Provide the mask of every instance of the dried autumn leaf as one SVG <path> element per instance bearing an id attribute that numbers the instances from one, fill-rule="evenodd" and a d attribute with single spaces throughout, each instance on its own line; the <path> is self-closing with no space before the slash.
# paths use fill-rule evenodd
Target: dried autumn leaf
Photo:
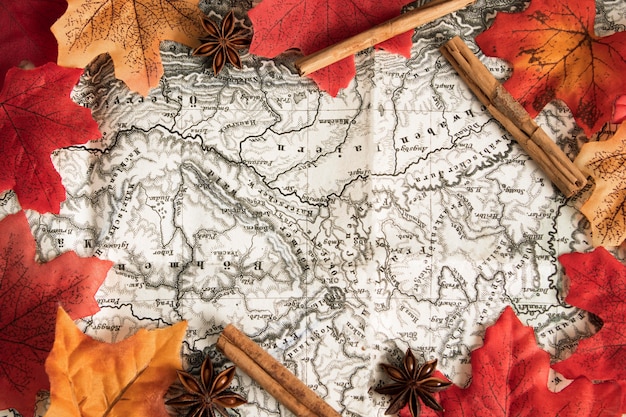
<path id="1" fill-rule="evenodd" d="M 58 173 L 52 163 L 50 154 L 55 149 L 83 143 L 101 137 L 97 124 L 91 116 L 91 111 L 76 104 L 69 97 L 70 92 L 77 82 L 83 70 L 62 68 L 52 63 L 30 70 L 14 68 L 10 69 L 0 95 L 0 178 L 0 192 L 13 188 L 23 209 L 35 209 L 40 212 L 59 212 L 61 202 L 65 200 L 65 191 Z"/>
<path id="2" fill-rule="evenodd" d="M 522 325 L 511 308 L 507 307 L 495 324 L 487 329 L 483 346 L 472 352 L 471 356 L 472 372 L 472 383 L 465 389 L 454 386 L 439 394 L 440 401 L 445 411 L 445 416 L 494 416 L 563 417 L 620 416 L 621 390 L 618 384 L 613 382 L 595 384 L 584 378 L 578 378 L 557 394 L 547 389 L 550 364 L 550 355 L 537 346 L 533 329 Z"/>
<path id="3" fill-rule="evenodd" d="M 0 55 L 0 89 L 8 69 L 17 66 L 23 61 L 31 61 L 36 67 L 49 62 L 57 62 L 57 43 L 49 28 L 64 12 L 67 5 L 65 0 L 0 0 L 0 48 L 2 48 Z"/>
<path id="4" fill-rule="evenodd" d="M 599 247 L 588 253 L 573 253 L 561 255 L 559 259 L 570 282 L 569 292 L 566 297 L 566 302 L 599 316 L 603 322 L 602 328 L 593 336 L 580 341 L 576 350 L 570 357 L 552 366 L 567 377 L 576 377 L 582 375 L 594 380 L 619 380 L 626 381 L 626 336 L 624 332 L 624 323 L 626 319 L 626 267 L 603 247 Z"/>
<path id="5" fill-rule="evenodd" d="M 359 33 L 376 25 L 399 15 L 402 7 L 411 2 L 407 0 L 388 0 L 383 2 L 376 0 L 367 0 L 356 2 L 347 2 L 340 0 L 264 0 L 248 12 L 253 25 L 254 33 L 250 49 L 251 53 L 271 58 L 291 48 L 298 48 L 305 56 Z M 353 56 L 315 72 L 309 76 L 324 90 L 335 97 L 339 90 L 348 86 L 356 72 Z M 412 44 L 412 30 L 376 46 L 409 58 Z"/>
<path id="6" fill-rule="evenodd" d="M 59 52 L 58 63 L 63 66 L 83 68 L 100 54 L 108 53 L 114 62 L 116 78 L 124 81 L 129 88 L 145 96 L 151 88 L 157 86 L 163 72 L 159 48 L 161 40 L 171 40 L 193 48 L 199 45 L 198 39 L 203 32 L 201 21 L 203 14 L 198 7 L 198 0 L 68 0 L 68 10 L 51 28 L 59 43 Z"/>
<path id="7" fill-rule="evenodd" d="M 35 261 L 36 245 L 24 212 L 20 212 L 4 218 L 0 223 L 0 409 L 15 408 L 25 417 L 33 414 L 36 395 L 39 390 L 48 389 L 49 383 L 44 368 L 44 362 L 53 344 L 54 336 L 54 317 L 60 303 L 74 319 L 90 315 L 100 310 L 93 297 L 113 263 L 95 258 L 79 258 L 74 252 L 67 252 L 47 263 L 41 264 Z"/>
<path id="8" fill-rule="evenodd" d="M 595 0 L 559 1 L 548 1 L 532 0 L 528 8 L 523 13 L 498 13 L 493 26 L 478 36 L 476 41 L 485 54 L 505 59 L 513 65 L 513 74 L 504 84 L 514 97 L 520 101 L 533 118 L 546 104 L 556 99 L 563 100 L 572 112 L 577 122 L 589 137 L 611 118 L 616 97 L 626 93 L 626 47 L 626 32 L 599 38 L 594 32 Z"/>
<path id="9" fill-rule="evenodd" d="M 186 322 L 181 322 L 167 328 L 149 331 L 142 329 L 127 339 L 117 343 L 111 344 L 95 340 L 80 331 L 63 309 L 58 309 L 56 333 L 54 345 L 46 362 L 46 371 L 50 378 L 50 386 L 51 403 L 46 417 L 97 417 L 107 416 L 114 417 L 168 417 L 163 398 L 168 388 L 176 378 L 176 370 L 181 368 L 180 351 L 186 328 Z"/>
<path id="10" fill-rule="evenodd" d="M 592 240 L 593 246 L 619 246 L 626 238 L 626 124 L 622 124 L 610 139 L 603 141 L 586 143 L 582 147 L 579 154 L 573 162 L 585 175 L 593 177 L 595 181 L 595 187 L 592 194 L 579 210 L 587 217 L 591 225 Z"/>

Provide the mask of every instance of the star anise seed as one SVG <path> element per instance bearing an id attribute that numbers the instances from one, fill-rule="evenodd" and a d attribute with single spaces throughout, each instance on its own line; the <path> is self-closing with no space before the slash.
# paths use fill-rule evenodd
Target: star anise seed
<path id="1" fill-rule="evenodd" d="M 409 348 L 404 356 L 402 368 L 386 364 L 381 364 L 386 373 L 396 382 L 374 389 L 378 393 L 392 396 L 391 402 L 384 414 L 397 414 L 407 403 L 412 417 L 419 417 L 421 410 L 420 400 L 427 406 L 437 411 L 443 411 L 443 409 L 436 399 L 432 394 L 445 390 L 452 383 L 432 376 L 436 369 L 437 359 L 428 361 L 418 367 L 417 360 Z"/>
<path id="2" fill-rule="evenodd" d="M 213 372 L 213 364 L 208 356 L 203 362 L 201 367 L 200 376 L 198 380 L 188 372 L 178 371 L 178 378 L 186 392 L 174 398 L 168 400 L 164 403 L 173 407 L 187 410 L 186 417 L 216 417 L 218 412 L 222 417 L 229 417 L 226 408 L 231 408 L 247 403 L 246 399 L 240 395 L 226 390 L 229 386 L 235 374 L 235 367 L 229 367 L 214 377 Z"/>
<path id="3" fill-rule="evenodd" d="M 242 67 L 241 61 L 239 55 L 239 51 L 249 46 L 250 42 L 248 32 L 241 28 L 237 27 L 236 21 L 232 9 L 222 21 L 220 26 L 207 18 L 203 18 L 202 23 L 207 35 L 199 40 L 203 43 L 193 51 L 193 55 L 200 56 L 207 56 L 213 58 L 213 71 L 215 75 L 218 75 L 227 61 L 238 68 Z"/>

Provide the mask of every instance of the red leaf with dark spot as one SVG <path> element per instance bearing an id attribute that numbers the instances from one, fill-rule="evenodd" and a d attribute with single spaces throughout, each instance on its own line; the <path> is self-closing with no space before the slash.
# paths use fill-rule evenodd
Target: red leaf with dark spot
<path id="1" fill-rule="evenodd" d="M 43 66 L 28 71 L 12 67 L 7 74 L 5 84 L 0 94 L 0 186 L 0 192 L 13 188 L 23 209 L 35 209 L 40 212 L 59 212 L 61 202 L 65 200 L 65 191 L 59 175 L 51 161 L 51 152 L 56 149 L 79 144 L 101 137 L 97 124 L 91 116 L 91 111 L 76 104 L 68 96 L 82 73 L 81 69 L 62 68 L 51 62 Z"/>
<path id="2" fill-rule="evenodd" d="M 74 320 L 97 312 L 99 308 L 93 297 L 113 263 L 95 258 L 79 258 L 74 252 L 68 252 L 45 264 L 35 262 L 36 245 L 24 212 L 5 217 L 0 223 L 0 409 L 15 408 L 25 417 L 32 416 L 37 392 L 50 386 L 45 372 L 44 363 L 53 344 L 55 333 L 55 319 L 58 308 L 61 304 Z"/>
<path id="3" fill-rule="evenodd" d="M 596 36 L 594 29 L 595 0 L 557 1 L 532 0 L 528 8 L 520 13 L 498 13 L 492 27 L 477 36 L 476 41 L 485 54 L 505 59 L 513 65 L 513 75 L 503 84 L 533 117 L 548 103 L 557 99 L 565 102 L 572 112 L 577 122 L 589 137 L 611 119 L 615 100 L 626 92 L 626 31 L 603 37 Z"/>

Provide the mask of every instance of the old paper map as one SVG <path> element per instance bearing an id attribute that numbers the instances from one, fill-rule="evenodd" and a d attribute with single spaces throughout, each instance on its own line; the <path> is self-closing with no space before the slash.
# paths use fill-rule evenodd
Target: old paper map
<path id="1" fill-rule="evenodd" d="M 52 156 L 68 193 L 59 215 L 28 213 L 43 261 L 70 250 L 116 262 L 96 297 L 102 311 L 80 323 L 86 333 L 106 341 L 122 340 L 139 329 L 165 326 L 184 319 L 190 322 L 183 353 L 186 366 L 197 366 L 206 353 L 225 365 L 226 361 L 213 346 L 223 326 L 232 322 L 259 343 L 345 416 L 382 416 L 388 400 L 371 390 L 384 376 L 377 363 L 396 361 L 409 346 L 420 360 L 439 358 L 439 368 L 458 385 L 466 384 L 471 376 L 470 352 L 481 345 L 484 331 L 509 304 L 526 324 L 534 326 L 539 344 L 557 358 L 594 330 L 593 317 L 563 303 L 562 274 L 557 255 L 590 249 L 588 225 L 578 210 L 581 196 L 566 200 L 472 95 L 437 49 L 453 35 L 461 35 L 478 54 L 472 38 L 487 27 L 497 11 L 521 10 L 523 2 L 504 0 L 480 0 L 472 7 L 417 30 L 411 59 L 369 49 L 357 55 L 357 77 L 335 99 L 295 73 L 291 55 L 271 60 L 244 54 L 242 71 L 228 66 L 216 78 L 205 59 L 190 56 L 188 48 L 172 43 L 161 44 L 165 75 L 160 85 L 145 98 L 131 92 L 114 77 L 111 60 L 103 55 L 89 66 L 72 99 L 91 109 L 104 135 L 99 141 L 58 151 Z M 536 120 L 572 158 L 584 137 L 566 109 L 554 103 L 544 110 Z M 251 403 L 230 411 L 232 415 L 269 417 L 291 415 L 242 372 L 234 385 Z M 598 26 L 608 31 L 620 29 L 625 7 L 615 0 L 599 3 Z M 499 80 L 511 75 L 505 62 L 478 55 Z M 17 201 L 10 191 L 0 199 L 2 213 L 17 211 Z M 211 2 L 200 6 L 222 15 L 229 9 Z M 239 15 L 253 5 L 243 3 Z"/>

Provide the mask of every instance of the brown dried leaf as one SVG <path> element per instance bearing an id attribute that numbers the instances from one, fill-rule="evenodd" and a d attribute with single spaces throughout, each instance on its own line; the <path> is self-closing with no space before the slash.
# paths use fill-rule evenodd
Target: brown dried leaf
<path id="1" fill-rule="evenodd" d="M 626 124 L 622 124 L 613 137 L 608 140 L 599 142 L 591 142 L 584 145 L 574 162 L 581 171 L 595 180 L 595 187 L 591 196 L 580 209 L 590 222 L 592 230 L 592 242 L 594 246 L 619 246 L 626 238 Z"/>
<path id="2" fill-rule="evenodd" d="M 157 86 L 163 72 L 159 48 L 161 40 L 170 40 L 192 47 L 197 47 L 203 30 L 201 22 L 203 14 L 198 7 L 198 0 L 68 0 L 68 10 L 51 28 L 59 43 L 58 65 L 83 68 L 101 53 L 109 53 L 114 63 L 116 77 L 124 81 L 131 90 L 147 95 L 150 89 Z"/>

